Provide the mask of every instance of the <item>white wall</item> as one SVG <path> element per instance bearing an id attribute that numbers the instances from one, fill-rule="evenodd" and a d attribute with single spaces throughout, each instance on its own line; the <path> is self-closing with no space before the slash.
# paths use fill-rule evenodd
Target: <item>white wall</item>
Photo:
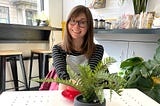
<path id="1" fill-rule="evenodd" d="M 117 1 L 121 1 L 119 0 L 106 0 L 106 7 L 101 9 L 91 9 L 93 16 L 93 17 L 98 19 L 103 18 L 103 19 L 110 18 L 116 18 L 122 16 L 124 14 L 134 14 L 133 10 L 132 6 L 133 8 L 132 2 L 131 0 L 127 0 L 123 3 L 125 4 L 121 4 Z M 87 6 L 93 1 L 91 0 L 86 0 L 87 2 L 86 1 L 86 6 Z"/>
<path id="2" fill-rule="evenodd" d="M 129 4 L 129 7 L 133 7 L 132 6 L 131 0 L 127 0 L 123 5 L 119 5 L 119 4 L 120 3 L 116 2 L 120 0 L 106 0 L 106 7 L 101 9 L 91 9 L 91 11 L 94 19 L 95 18 L 113 18 L 121 16 L 123 14 L 133 14 L 133 8 L 129 8 L 128 7 Z M 63 20 L 67 20 L 66 19 L 70 11 L 74 6 L 82 4 L 81 5 L 89 6 L 92 2 L 94 0 L 71 0 L 71 2 L 68 2 L 68 0 L 63 0 Z M 127 8 L 129 9 L 126 9 Z"/>
<path id="3" fill-rule="evenodd" d="M 156 12 L 156 16 L 160 16 L 160 0 L 148 0 L 148 2 L 147 11 L 152 12 L 150 11 L 155 11 Z"/>
<path id="4" fill-rule="evenodd" d="M 63 0 L 63 20 L 66 21 L 68 15 L 72 8 L 77 5 L 85 5 L 85 0 Z"/>
<path id="5" fill-rule="evenodd" d="M 49 16 L 50 25 L 53 27 L 61 28 L 62 26 L 62 7 L 63 9 L 62 5 L 62 1 L 64 0 L 44 0 L 45 4 L 46 4 L 45 9 L 46 12 L 48 12 Z M 53 45 L 58 43 L 61 42 L 62 38 L 62 32 L 60 31 L 52 31 L 50 37 L 50 42 L 49 46 L 50 44 L 50 49 L 52 49 Z"/>
<path id="6" fill-rule="evenodd" d="M 103 19 L 110 18 L 116 18 L 125 14 L 134 14 L 134 12 L 132 0 L 125 0 L 124 4 L 123 5 L 118 2 L 121 0 L 106 0 L 106 7 L 101 9 L 91 9 L 92 14 L 94 18 L 105 18 Z M 66 18 L 70 11 L 73 7 L 80 4 L 88 6 L 92 3 L 93 0 L 70 0 L 70 2 L 67 0 L 63 0 L 63 20 L 66 20 Z M 155 11 L 159 17 L 160 15 L 160 0 L 149 0 L 148 3 L 147 11 Z"/>

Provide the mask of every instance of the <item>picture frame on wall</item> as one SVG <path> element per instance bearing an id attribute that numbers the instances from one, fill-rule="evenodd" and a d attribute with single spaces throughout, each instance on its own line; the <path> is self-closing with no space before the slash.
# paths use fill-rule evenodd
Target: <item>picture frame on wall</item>
<path id="1" fill-rule="evenodd" d="M 95 9 L 105 8 L 106 4 L 106 0 L 93 0 L 92 7 Z"/>

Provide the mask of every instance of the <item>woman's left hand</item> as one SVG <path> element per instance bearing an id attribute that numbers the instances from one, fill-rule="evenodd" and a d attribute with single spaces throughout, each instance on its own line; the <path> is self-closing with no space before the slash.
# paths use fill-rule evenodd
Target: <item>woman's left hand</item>
<path id="1" fill-rule="evenodd" d="M 67 85 L 63 84 L 60 83 L 59 86 L 58 90 L 66 90 L 67 89 Z"/>
<path id="2" fill-rule="evenodd" d="M 68 85 L 62 84 L 60 82 L 58 90 L 66 90 Z M 72 79 L 69 80 L 73 82 L 71 83 L 76 83 L 76 81 Z"/>

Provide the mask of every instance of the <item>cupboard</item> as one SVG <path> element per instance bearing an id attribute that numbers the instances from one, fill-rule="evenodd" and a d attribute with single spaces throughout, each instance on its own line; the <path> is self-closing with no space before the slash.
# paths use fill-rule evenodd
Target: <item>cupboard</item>
<path id="1" fill-rule="evenodd" d="M 104 57 L 110 56 L 115 58 L 117 61 L 116 63 L 111 66 L 111 72 L 117 72 L 120 70 L 119 66 L 122 61 L 128 58 L 135 56 L 139 56 L 145 59 L 145 60 L 152 59 L 157 47 L 158 47 L 157 41 L 160 37 L 160 32 L 159 34 L 160 29 L 132 29 L 126 30 L 122 29 L 106 30 L 96 29 L 95 32 L 95 42 L 103 45 L 104 47 L 105 52 L 104 53 Z"/>

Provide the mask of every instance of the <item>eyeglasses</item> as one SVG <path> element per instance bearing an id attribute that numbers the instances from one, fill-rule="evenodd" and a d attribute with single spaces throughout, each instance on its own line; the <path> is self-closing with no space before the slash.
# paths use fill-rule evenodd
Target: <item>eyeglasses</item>
<path id="1" fill-rule="evenodd" d="M 73 19 L 70 19 L 69 24 L 73 26 L 77 24 L 78 22 L 79 27 L 84 28 L 87 26 L 87 21 L 77 21 Z"/>

